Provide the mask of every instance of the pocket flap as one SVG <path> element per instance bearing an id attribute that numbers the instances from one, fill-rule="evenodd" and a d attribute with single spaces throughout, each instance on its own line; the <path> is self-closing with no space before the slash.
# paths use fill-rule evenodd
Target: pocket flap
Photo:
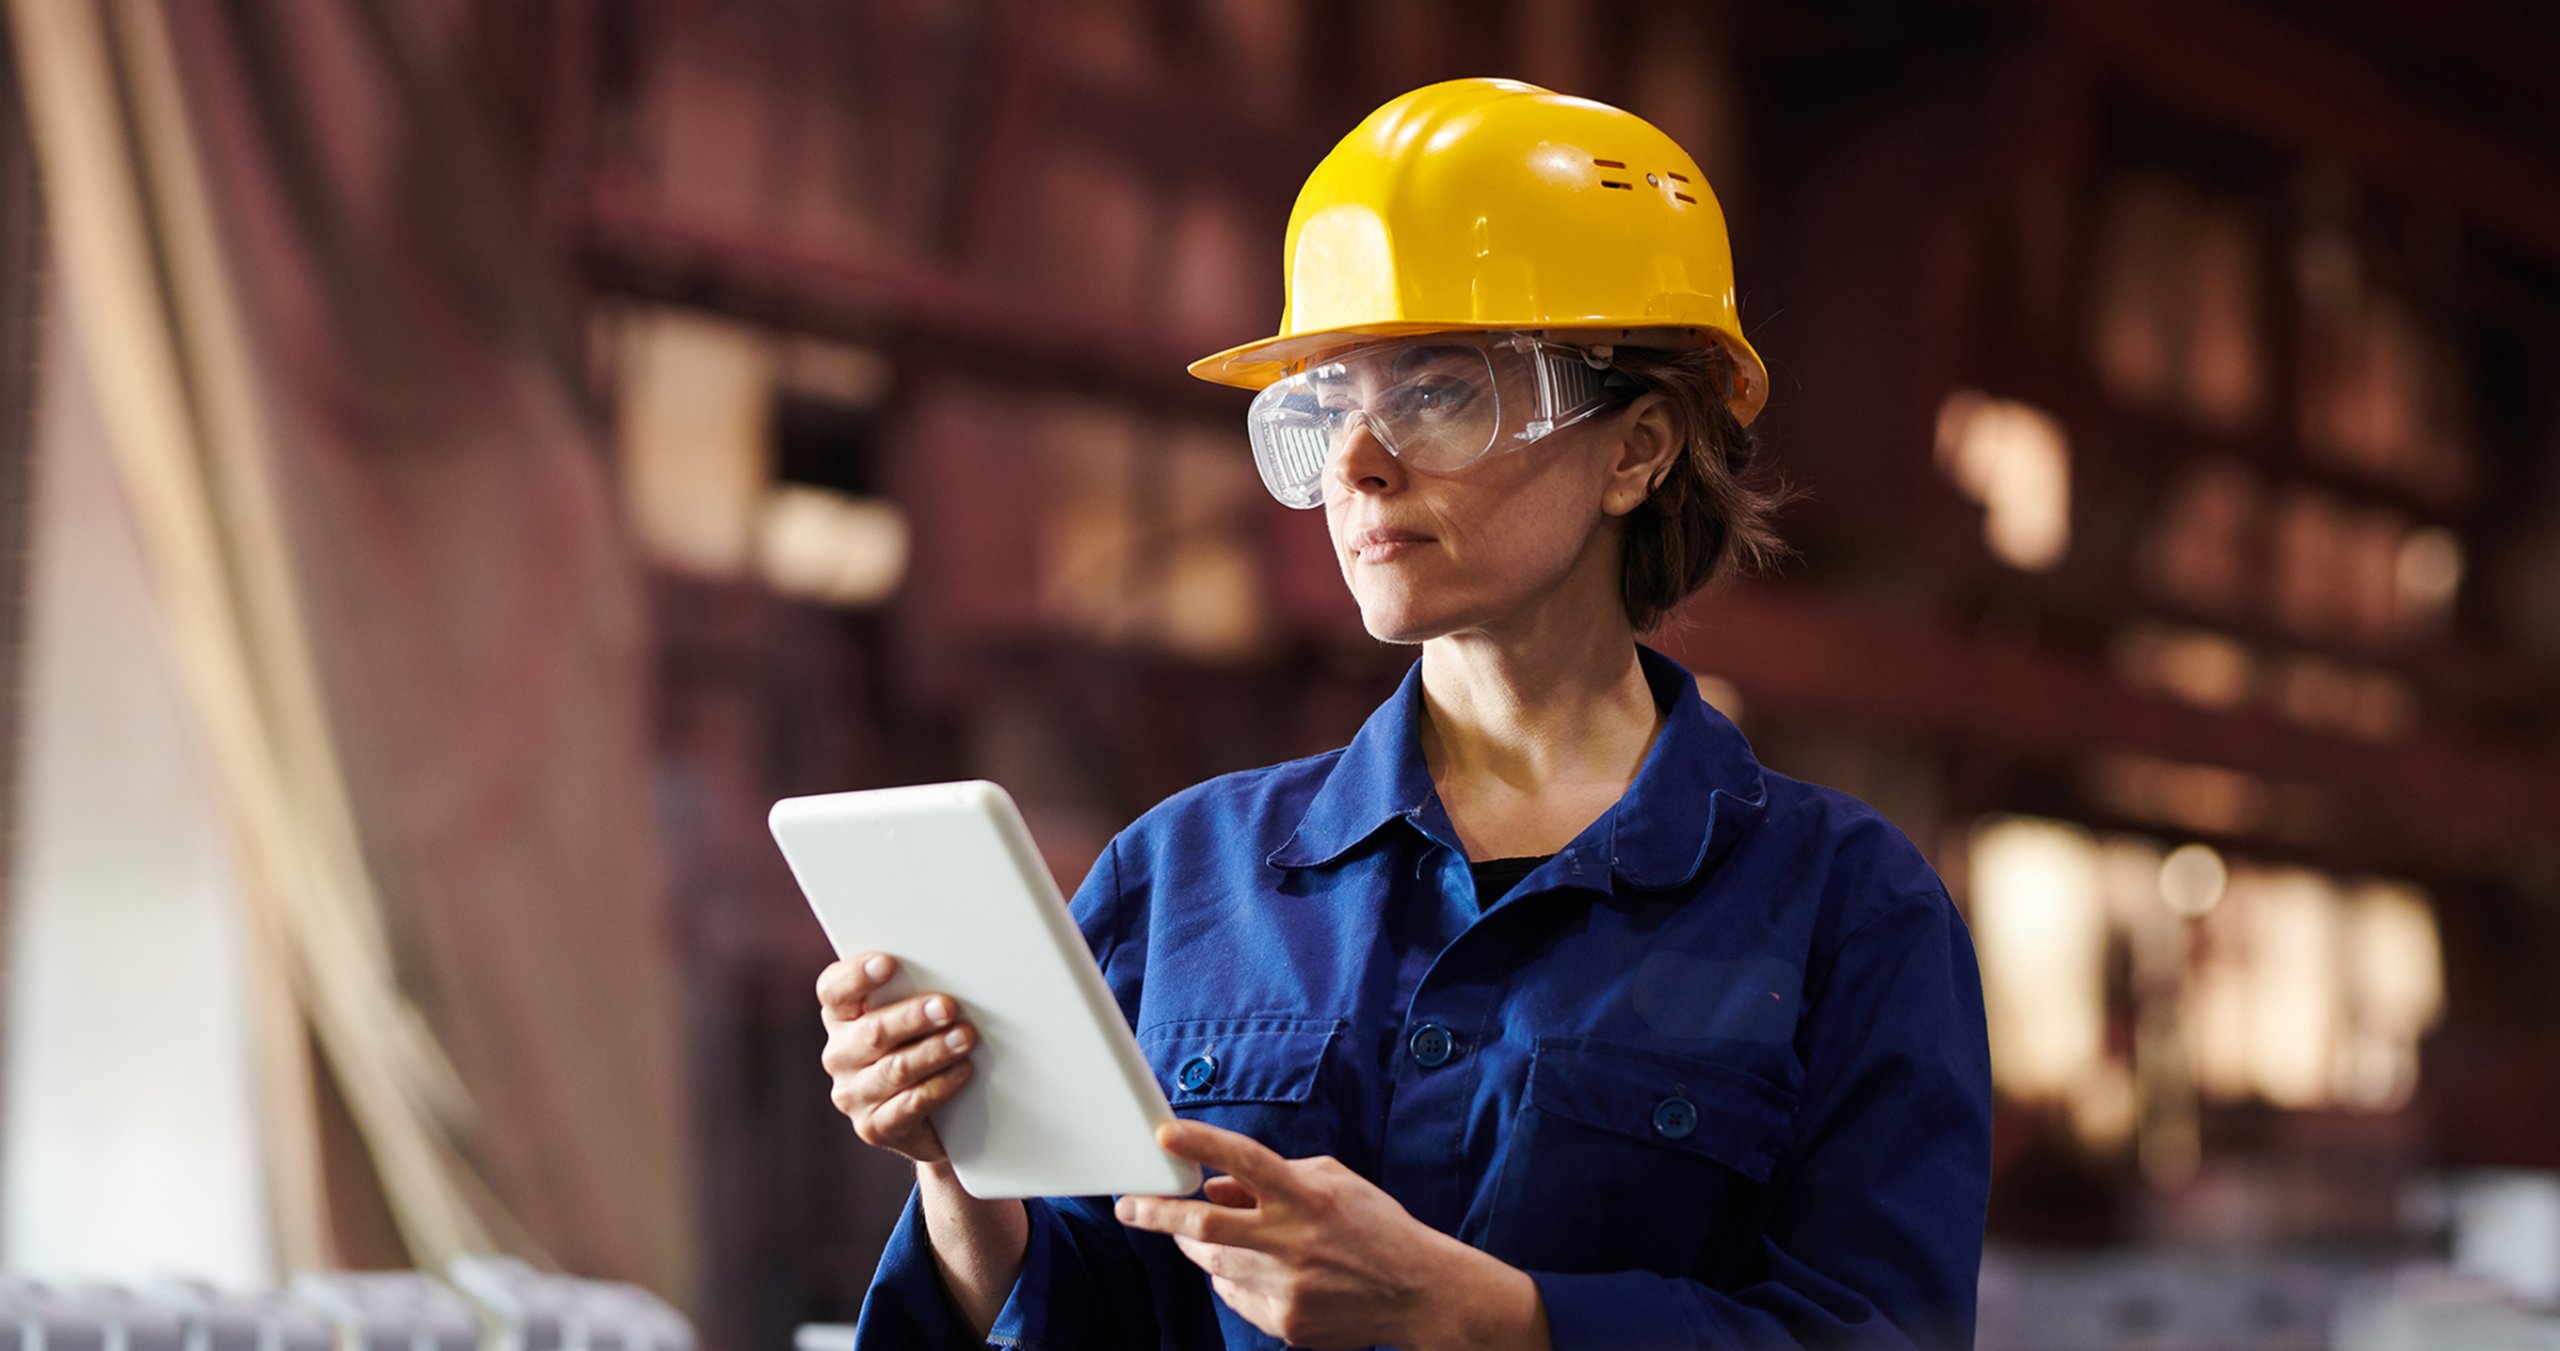
<path id="1" fill-rule="evenodd" d="M 1225 1103 L 1302 1103 L 1311 1096 L 1325 1052 L 1342 1027 L 1342 1021 L 1258 1017 L 1161 1023 L 1138 1031 L 1136 1039 L 1174 1108 Z"/>
<path id="2" fill-rule="evenodd" d="M 1797 1096 L 1749 1071 L 1716 1062 L 1577 1038 L 1538 1038 L 1524 1103 L 1545 1113 L 1661 1147 L 1703 1155 L 1758 1182 L 1766 1182 L 1785 1141 Z"/>

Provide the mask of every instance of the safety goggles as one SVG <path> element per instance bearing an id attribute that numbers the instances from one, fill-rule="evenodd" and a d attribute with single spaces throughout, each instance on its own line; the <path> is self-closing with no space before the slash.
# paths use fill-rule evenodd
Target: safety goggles
<path id="1" fill-rule="evenodd" d="M 1639 388 L 1636 380 L 1608 366 L 1608 351 L 1555 343 L 1525 332 L 1435 334 L 1368 344 L 1293 373 L 1263 388 L 1249 407 L 1248 428 L 1256 463 L 1270 492 L 1288 507 L 1311 508 L 1322 504 L 1324 469 L 1357 420 L 1391 454 L 1412 468 L 1438 474 L 1459 470 L 1495 454 L 1513 452 L 1610 407 Z"/>

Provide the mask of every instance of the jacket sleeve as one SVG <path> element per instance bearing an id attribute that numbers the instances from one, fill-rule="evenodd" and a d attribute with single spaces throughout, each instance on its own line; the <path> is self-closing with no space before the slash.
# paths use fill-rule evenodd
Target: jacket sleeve
<path id="1" fill-rule="evenodd" d="M 1112 1197 L 1048 1198 L 1025 1201 L 1030 1230 L 1022 1270 L 987 1337 L 975 1338 L 942 1283 L 928 1239 L 919 1194 L 912 1191 L 866 1292 L 854 1342 L 858 1348 L 906 1351 L 996 1348 L 1136 1348 L 1178 1344 L 1159 1330 L 1159 1303 L 1170 1293 L 1185 1325 L 1207 1317 L 1206 1282 L 1185 1262 L 1170 1270 L 1164 1258 L 1171 1244 L 1136 1246 L 1112 1213 Z M 1139 961 L 1120 959 L 1127 918 L 1120 893 L 1116 839 L 1095 865 L 1071 902 L 1071 910 L 1125 1017 L 1135 1015 Z"/>
<path id="2" fill-rule="evenodd" d="M 1807 1084 L 1789 1147 L 1774 1174 L 1755 1259 L 1745 1283 L 1728 1290 L 1642 1271 L 1595 1274 L 1530 1273 L 1542 1291 L 1555 1350 L 1721 1347 L 1970 1347 L 1989 1173 L 1991 1085 L 1979 974 L 1968 933 L 1942 890 L 1896 902 L 1841 942 L 1826 984 L 1800 1032 Z"/>
<path id="3" fill-rule="evenodd" d="M 1145 1276 L 1111 1212 L 1109 1198 L 1037 1199 L 1024 1202 L 1031 1223 L 1022 1271 L 986 1338 L 974 1337 L 943 1287 L 926 1234 L 919 1195 L 911 1193 L 866 1295 L 856 1332 L 855 1346 L 910 1351 L 976 1351 L 980 1348 L 1146 1347 L 1159 1342 Z"/>

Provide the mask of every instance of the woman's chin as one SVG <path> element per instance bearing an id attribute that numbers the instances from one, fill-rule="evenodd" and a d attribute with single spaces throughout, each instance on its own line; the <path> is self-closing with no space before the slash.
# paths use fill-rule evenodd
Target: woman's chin
<path id="1" fill-rule="evenodd" d="M 1360 598 L 1360 609 L 1364 627 L 1375 640 L 1392 644 L 1418 644 L 1451 631 L 1456 627 L 1453 617 L 1434 609 L 1410 603 L 1400 598 Z"/>
<path id="2" fill-rule="evenodd" d="M 1427 631 L 1420 631 L 1394 627 L 1383 627 L 1378 623 L 1364 620 L 1365 625 L 1372 638 L 1382 643 L 1400 645 L 1417 645 L 1436 635 Z"/>

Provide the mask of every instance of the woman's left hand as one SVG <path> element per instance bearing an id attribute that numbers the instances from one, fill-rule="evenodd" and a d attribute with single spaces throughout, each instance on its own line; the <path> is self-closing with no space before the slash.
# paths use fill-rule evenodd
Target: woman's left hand
<path id="1" fill-rule="evenodd" d="M 1188 1258 L 1208 1274 L 1219 1297 L 1255 1326 L 1294 1345 L 1310 1347 L 1548 1346 L 1544 1312 L 1534 1283 L 1523 1273 L 1413 1218 L 1394 1198 L 1332 1157 L 1287 1160 L 1248 1136 L 1186 1119 L 1159 1126 L 1158 1141 L 1170 1152 L 1226 1174 L 1208 1179 L 1201 1200 L 1123 1196 L 1115 1212 L 1124 1225 L 1169 1234 Z"/>

